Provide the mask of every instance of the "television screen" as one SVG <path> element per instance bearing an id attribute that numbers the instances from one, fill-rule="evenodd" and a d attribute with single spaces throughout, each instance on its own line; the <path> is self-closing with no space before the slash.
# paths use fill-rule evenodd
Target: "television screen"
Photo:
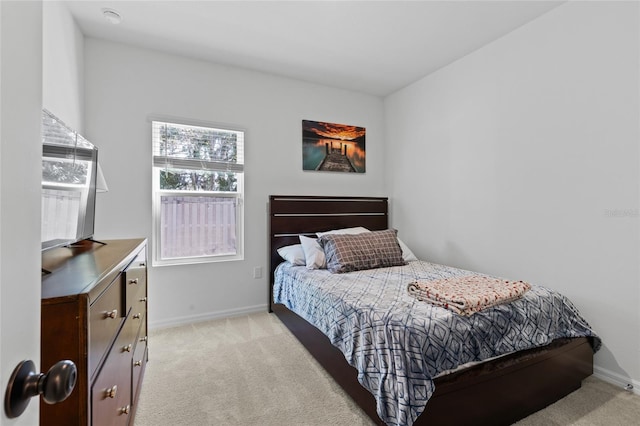
<path id="1" fill-rule="evenodd" d="M 41 234 L 42 250 L 70 244 L 93 236 L 94 228 L 97 163 L 97 148 L 79 134 L 70 128 L 48 111 L 43 110 L 43 150 L 42 173 L 42 201 Z"/>

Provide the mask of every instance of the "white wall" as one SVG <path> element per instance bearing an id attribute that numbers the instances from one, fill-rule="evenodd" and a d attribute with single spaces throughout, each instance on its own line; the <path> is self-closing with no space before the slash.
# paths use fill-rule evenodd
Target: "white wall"
<path id="1" fill-rule="evenodd" d="M 94 39 L 85 39 L 85 127 L 87 137 L 99 147 L 102 166 L 109 188 L 109 193 L 99 194 L 97 202 L 96 238 L 102 239 L 139 236 L 151 238 L 151 148 L 149 115 L 158 114 L 239 126 L 246 129 L 245 146 L 245 261 L 151 268 L 149 272 L 149 317 L 151 326 L 166 325 L 266 308 L 268 295 L 267 204 L 269 194 L 362 195 L 384 195 L 383 101 L 379 98 L 239 69 L 217 65 Z M 304 118 L 366 127 L 366 174 L 302 172 L 301 122 Z M 253 267 L 263 267 L 263 279 L 253 279 Z"/>
<path id="2" fill-rule="evenodd" d="M 393 222 L 402 238 L 421 257 L 442 263 L 528 281 L 558 289 L 572 299 L 605 342 L 603 348 L 596 356 L 597 371 L 615 381 L 640 380 L 639 213 L 639 31 L 637 3 L 570 2 L 385 99 L 387 163 Z"/>
<path id="3" fill-rule="evenodd" d="M 83 115 L 83 85 L 83 72 L 84 68 L 83 53 L 84 37 L 64 3 L 57 1 L 44 1 L 43 6 L 43 107 L 47 109 L 76 131 L 83 133 L 84 120 Z"/>

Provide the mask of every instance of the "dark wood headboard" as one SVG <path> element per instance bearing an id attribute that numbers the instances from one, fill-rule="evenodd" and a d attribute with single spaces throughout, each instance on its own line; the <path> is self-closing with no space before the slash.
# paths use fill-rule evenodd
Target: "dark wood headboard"
<path id="1" fill-rule="evenodd" d="M 388 198 L 384 197 L 308 196 L 270 195 L 269 200 L 269 263 L 270 267 L 269 292 L 269 306 L 270 312 L 273 302 L 273 294 L 274 272 L 277 265 L 283 261 L 277 252 L 278 248 L 288 245 L 299 243 L 299 235 L 315 236 L 315 232 L 319 232 L 349 227 L 362 226 L 372 230 L 382 230 L 388 228 Z"/>

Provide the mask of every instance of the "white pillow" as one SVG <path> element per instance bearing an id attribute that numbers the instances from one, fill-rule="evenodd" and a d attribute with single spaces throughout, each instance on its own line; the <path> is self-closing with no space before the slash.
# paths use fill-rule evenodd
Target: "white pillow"
<path id="1" fill-rule="evenodd" d="M 306 265 L 305 256 L 301 243 L 293 245 L 281 247 L 277 249 L 278 254 L 285 260 L 296 266 L 302 266 Z"/>
<path id="2" fill-rule="evenodd" d="M 418 260 L 416 256 L 414 254 L 403 241 L 401 241 L 399 237 L 397 240 L 402 250 L 402 256 L 404 261 L 406 262 Z"/>
<path id="3" fill-rule="evenodd" d="M 368 229 L 363 227 L 353 227 L 351 228 L 345 228 L 341 229 L 322 232 L 317 232 L 316 234 L 319 238 L 327 234 L 358 234 L 366 232 L 372 232 Z"/>
<path id="4" fill-rule="evenodd" d="M 300 235 L 299 238 L 304 252 L 306 268 L 311 269 L 322 269 L 326 268 L 326 261 L 324 251 L 318 243 L 316 239 Z"/>

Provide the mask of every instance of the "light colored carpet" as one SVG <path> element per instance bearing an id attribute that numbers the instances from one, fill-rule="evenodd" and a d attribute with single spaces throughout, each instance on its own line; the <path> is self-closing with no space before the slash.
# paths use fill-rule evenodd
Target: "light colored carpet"
<path id="1" fill-rule="evenodd" d="M 136 426 L 186 425 L 191 426 L 227 426 L 240 425 L 281 426 L 370 425 L 371 421 L 313 359 L 273 314 L 259 313 L 250 315 L 198 323 L 172 328 L 151 331 L 149 338 L 150 359 L 146 371 L 135 421 Z M 597 379 L 589 378 L 583 383 L 583 387 L 555 404 L 519 422 L 517 426 L 546 425 L 599 425 L 608 426 L 637 424 L 640 417 L 640 397 Z"/>

